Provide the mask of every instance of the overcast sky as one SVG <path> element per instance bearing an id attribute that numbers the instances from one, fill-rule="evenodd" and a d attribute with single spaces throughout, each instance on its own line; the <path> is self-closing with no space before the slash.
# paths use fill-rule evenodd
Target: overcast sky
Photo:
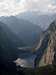
<path id="1" fill-rule="evenodd" d="M 43 13 L 52 13 L 56 12 L 56 0 L 0 0 L 0 16 L 8 15 L 6 16 L 10 15 L 14 15 L 27 11 L 35 11 Z"/>

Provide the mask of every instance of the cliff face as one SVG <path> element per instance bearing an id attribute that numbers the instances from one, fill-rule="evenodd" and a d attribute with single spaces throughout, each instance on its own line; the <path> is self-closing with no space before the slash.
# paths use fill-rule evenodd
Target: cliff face
<path id="1" fill-rule="evenodd" d="M 50 26 L 48 31 L 50 36 L 49 40 L 48 45 L 46 56 L 46 64 L 53 64 L 54 61 L 55 63 L 54 55 L 55 57 L 56 49 L 55 51 L 56 47 L 56 25 L 55 20 Z"/>
<path id="2" fill-rule="evenodd" d="M 39 65 L 40 66 L 52 64 L 56 64 L 56 22 L 54 21 L 55 22 L 51 23 L 49 27 L 45 33 L 47 33 L 49 37 L 49 39 L 47 43 L 48 45 L 45 49 L 43 55 L 40 60 Z M 46 38 L 47 38 L 47 37 L 46 36 Z M 43 41 L 42 42 L 43 44 Z M 42 49 L 42 48 L 41 47 L 41 49 Z"/>

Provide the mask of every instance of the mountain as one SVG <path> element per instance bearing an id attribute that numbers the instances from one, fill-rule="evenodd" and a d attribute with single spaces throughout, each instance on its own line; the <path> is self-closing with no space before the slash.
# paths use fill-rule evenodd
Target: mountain
<path id="1" fill-rule="evenodd" d="M 13 32 L 11 32 L 11 30 L 6 26 L 7 25 L 1 22 L 0 22 L 0 69 L 1 69 L 1 65 L 3 68 L 4 66 L 6 67 L 7 66 L 8 67 L 8 62 L 10 64 L 13 63 L 13 60 L 16 60 L 17 57 L 18 57 L 19 54 L 19 50 L 17 49 L 17 47 L 21 47 L 24 46 L 24 43 Z M 5 66 L 5 65 L 7 65 Z"/>
<path id="2" fill-rule="evenodd" d="M 40 26 L 43 30 L 46 30 L 51 22 L 56 18 L 56 14 L 55 13 L 53 14 L 44 14 L 42 15 L 35 11 L 35 12 L 28 11 L 23 13 L 22 13 L 16 16 L 19 18 L 30 21 L 31 22 L 36 25 Z"/>
<path id="3" fill-rule="evenodd" d="M 54 21 L 50 24 L 50 25 L 48 29 L 49 37 L 50 35 L 48 43 L 47 53 L 45 55 L 45 63 L 48 64 L 54 64 L 55 63 L 56 65 L 56 20 Z"/>
<path id="4" fill-rule="evenodd" d="M 31 58 L 30 60 L 32 59 L 33 64 L 31 63 L 32 64 L 31 67 L 33 66 L 34 67 L 39 67 L 49 65 L 56 64 L 56 50 L 55 52 L 56 46 L 56 25 L 55 21 L 51 23 L 47 30 L 42 33 L 40 41 L 38 45 L 34 50 L 36 51 L 34 52 L 30 55 L 30 59 Z M 19 60 L 20 59 L 16 60 L 17 64 L 19 64 Z M 29 56 L 28 55 L 30 54 L 27 54 L 28 58 Z M 24 56 L 25 56 L 25 55 L 24 54 Z M 29 62 L 30 62 L 31 61 L 29 61 Z"/>
<path id="5" fill-rule="evenodd" d="M 33 46 L 34 45 L 37 40 L 38 42 L 41 32 L 42 34 L 42 30 L 39 26 L 35 26 L 37 25 L 31 23 L 31 22 L 26 21 L 22 19 L 19 19 L 14 16 L 9 16 L 11 17 L 1 17 L 0 19 L 3 23 L 7 24 L 7 25 L 12 31 L 13 32 L 18 36 L 19 36 L 20 40 L 21 38 L 23 42 L 28 46 Z"/>
<path id="6" fill-rule="evenodd" d="M 42 38 L 43 38 L 39 47 L 40 48 L 36 47 L 38 48 L 36 54 L 35 63 L 35 67 L 37 65 L 38 66 L 42 66 L 49 65 L 54 64 L 52 65 L 56 64 L 56 20 L 54 21 L 53 21 L 45 32 L 43 32 L 43 34 Z"/>

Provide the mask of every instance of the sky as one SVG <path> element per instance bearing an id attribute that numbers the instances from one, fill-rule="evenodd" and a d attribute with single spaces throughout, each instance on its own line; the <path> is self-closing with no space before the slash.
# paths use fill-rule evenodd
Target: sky
<path id="1" fill-rule="evenodd" d="M 0 0 L 0 16 L 6 16 L 15 15 L 28 11 L 32 11 L 41 12 L 41 14 L 46 13 L 56 13 L 56 0 Z"/>

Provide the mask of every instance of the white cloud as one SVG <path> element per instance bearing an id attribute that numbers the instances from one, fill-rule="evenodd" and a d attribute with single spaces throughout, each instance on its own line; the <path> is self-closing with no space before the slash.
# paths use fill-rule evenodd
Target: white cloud
<path id="1" fill-rule="evenodd" d="M 0 16 L 5 15 L 14 15 L 19 13 L 23 11 L 24 11 L 24 5 L 19 3 L 19 1 L 17 4 L 16 0 L 10 0 L 12 1 L 8 0 L 0 0 Z"/>
<path id="2" fill-rule="evenodd" d="M 47 11 L 47 13 L 51 11 L 51 12 L 55 12 L 56 10 L 56 5 L 54 0 L 26 0 L 26 6 L 25 7 L 29 9 L 27 10 L 31 10 L 35 11 L 33 10 L 39 11 L 44 13 L 45 12 L 46 13 Z M 54 4 L 55 4 L 55 5 L 54 6 Z"/>
<path id="3" fill-rule="evenodd" d="M 48 8 L 51 10 L 55 10 L 56 12 L 56 5 L 50 4 L 49 3 Z"/>
<path id="4" fill-rule="evenodd" d="M 8 0 L 0 0 L 0 16 L 3 15 L 15 15 L 22 12 L 29 10 L 30 11 L 39 11 L 44 13 L 48 12 L 46 13 L 51 12 L 56 12 L 56 4 L 54 0 L 19 0 L 21 1 L 17 0 L 10 0 L 12 1 Z"/>

